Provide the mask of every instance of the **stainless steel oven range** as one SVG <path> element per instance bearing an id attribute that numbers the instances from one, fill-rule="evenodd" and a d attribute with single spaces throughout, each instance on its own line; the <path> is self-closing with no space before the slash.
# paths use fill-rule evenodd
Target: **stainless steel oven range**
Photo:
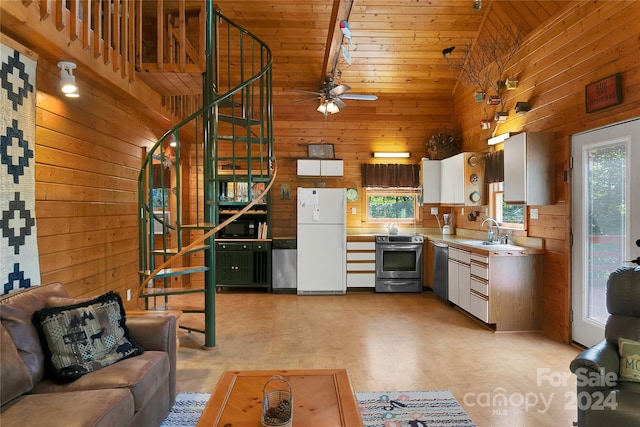
<path id="1" fill-rule="evenodd" d="M 376 256 L 375 261 L 376 271 L 375 292 L 422 292 L 423 286 L 423 251 L 424 239 L 422 235 L 375 235 Z"/>

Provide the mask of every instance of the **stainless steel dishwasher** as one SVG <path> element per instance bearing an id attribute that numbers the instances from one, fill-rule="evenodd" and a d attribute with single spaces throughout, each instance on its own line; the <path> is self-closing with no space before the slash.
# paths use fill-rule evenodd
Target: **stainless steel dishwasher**
<path id="1" fill-rule="evenodd" d="M 296 239 L 290 238 L 274 238 L 272 241 L 272 291 L 283 293 L 295 293 L 297 290 L 297 244 Z"/>
<path id="2" fill-rule="evenodd" d="M 446 301 L 448 301 L 448 253 L 449 249 L 447 245 L 433 241 L 429 242 L 433 245 L 434 260 L 433 271 L 433 281 L 432 279 L 434 293 Z"/>

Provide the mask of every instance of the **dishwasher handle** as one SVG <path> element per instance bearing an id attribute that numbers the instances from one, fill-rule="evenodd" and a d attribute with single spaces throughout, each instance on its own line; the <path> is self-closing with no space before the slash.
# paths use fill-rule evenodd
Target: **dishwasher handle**
<path id="1" fill-rule="evenodd" d="M 437 247 L 443 248 L 447 248 L 450 247 L 446 244 L 438 242 L 433 241 L 432 244 Z"/>

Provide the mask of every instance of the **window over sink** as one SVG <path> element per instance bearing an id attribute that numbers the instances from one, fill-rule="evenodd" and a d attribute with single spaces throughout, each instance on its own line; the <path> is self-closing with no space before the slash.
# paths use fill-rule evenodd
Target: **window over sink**
<path id="1" fill-rule="evenodd" d="M 526 229 L 526 206 L 524 205 L 506 204 L 504 200 L 504 182 L 495 182 L 490 184 L 489 183 L 490 201 L 490 216 L 495 219 L 499 223 L 501 227 L 516 229 Z"/>
<path id="2" fill-rule="evenodd" d="M 379 189 L 365 188 L 366 214 L 366 222 L 387 222 L 391 221 L 399 223 L 413 223 L 419 219 L 419 196 L 420 189 Z"/>

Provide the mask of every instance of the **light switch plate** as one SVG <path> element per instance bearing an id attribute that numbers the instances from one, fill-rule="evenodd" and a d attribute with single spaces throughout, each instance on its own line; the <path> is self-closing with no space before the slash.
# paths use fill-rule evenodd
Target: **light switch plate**
<path id="1" fill-rule="evenodd" d="M 352 207 L 351 210 L 351 214 L 355 215 L 357 212 L 356 207 Z"/>
<path id="2" fill-rule="evenodd" d="M 539 212 L 537 208 L 531 208 L 530 211 L 530 219 L 538 219 L 539 217 Z"/>
<path id="3" fill-rule="evenodd" d="M 434 215 L 438 215 L 438 208 L 436 207 L 431 207 L 431 214 Z"/>

